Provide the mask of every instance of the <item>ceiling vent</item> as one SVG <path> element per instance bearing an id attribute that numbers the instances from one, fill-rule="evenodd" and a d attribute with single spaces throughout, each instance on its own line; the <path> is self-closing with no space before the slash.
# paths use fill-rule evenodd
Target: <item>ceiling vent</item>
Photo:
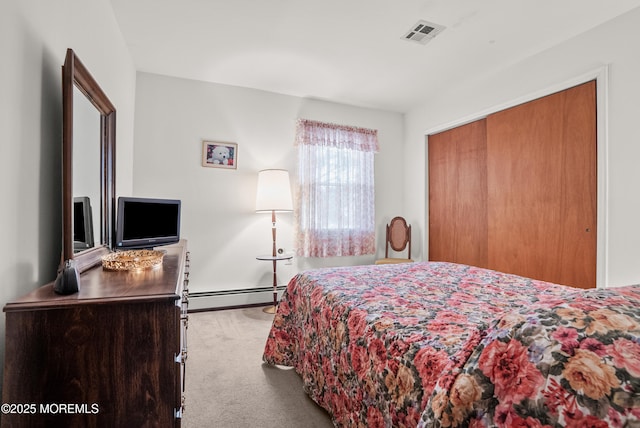
<path id="1" fill-rule="evenodd" d="M 419 20 L 403 37 L 404 39 L 416 42 L 422 44 L 426 44 L 445 29 L 446 27 L 437 24 L 422 20 Z"/>

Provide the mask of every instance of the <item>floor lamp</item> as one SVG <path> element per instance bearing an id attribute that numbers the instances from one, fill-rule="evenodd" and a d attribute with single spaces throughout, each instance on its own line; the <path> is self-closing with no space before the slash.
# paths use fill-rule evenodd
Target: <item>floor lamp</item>
<path id="1" fill-rule="evenodd" d="M 280 256 L 277 254 L 276 235 L 276 212 L 289 212 L 293 211 L 289 177 L 288 171 L 280 169 L 267 169 L 259 171 L 256 200 L 256 212 L 271 212 L 272 218 L 272 252 L 271 256 L 266 256 L 258 257 L 259 260 L 265 260 L 272 261 L 273 267 L 273 306 L 265 308 L 264 311 L 270 313 L 275 313 L 277 305 L 277 282 L 276 269 L 278 260 L 290 259 L 292 256 Z"/>

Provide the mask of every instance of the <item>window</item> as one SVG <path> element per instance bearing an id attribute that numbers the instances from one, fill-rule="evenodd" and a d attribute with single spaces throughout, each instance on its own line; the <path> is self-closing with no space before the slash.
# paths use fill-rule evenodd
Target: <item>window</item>
<path id="1" fill-rule="evenodd" d="M 306 120 L 299 120 L 297 125 L 296 142 L 298 157 L 298 179 L 296 197 L 296 228 L 297 252 L 299 256 L 310 257 L 349 256 L 375 253 L 374 155 L 378 149 L 377 130 L 330 124 Z"/>

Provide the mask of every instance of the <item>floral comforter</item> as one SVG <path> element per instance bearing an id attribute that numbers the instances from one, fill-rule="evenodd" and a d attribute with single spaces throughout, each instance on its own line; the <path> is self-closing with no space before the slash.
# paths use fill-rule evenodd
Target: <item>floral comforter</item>
<path id="1" fill-rule="evenodd" d="M 640 407 L 640 288 L 585 291 L 483 269 L 449 263 L 431 262 L 324 269 L 305 272 L 291 280 L 278 308 L 262 357 L 268 363 L 295 367 L 309 396 L 330 413 L 336 426 L 398 427 L 435 426 L 546 426 L 621 426 L 628 422 L 639 423 Z"/>

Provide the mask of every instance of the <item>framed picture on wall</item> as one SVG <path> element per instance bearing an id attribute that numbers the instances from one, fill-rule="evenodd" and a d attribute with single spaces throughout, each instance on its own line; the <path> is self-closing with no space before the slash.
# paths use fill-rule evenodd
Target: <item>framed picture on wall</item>
<path id="1" fill-rule="evenodd" d="M 202 152 L 202 166 L 215 168 L 236 169 L 237 167 L 237 143 L 203 141 Z"/>

